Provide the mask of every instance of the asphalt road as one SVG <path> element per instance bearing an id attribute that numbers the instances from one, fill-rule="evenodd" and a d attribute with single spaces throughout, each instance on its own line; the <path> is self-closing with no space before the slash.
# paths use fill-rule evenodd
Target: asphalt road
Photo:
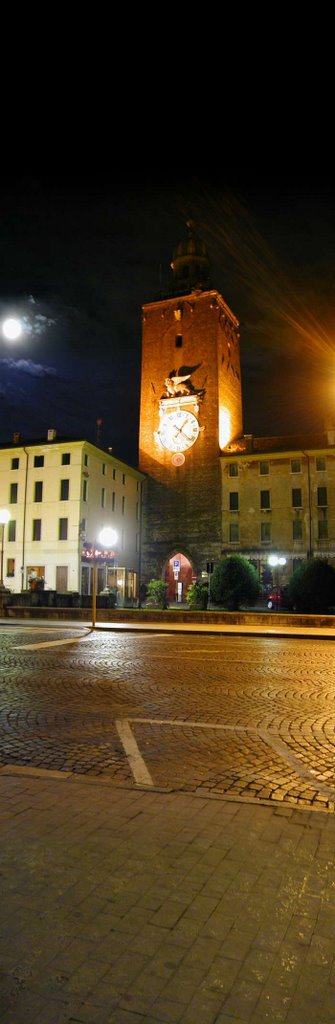
<path id="1" fill-rule="evenodd" d="M 18 627 L 1 627 L 2 666 L 1 670 L 0 753 L 1 770 L 43 770 L 104 778 L 122 787 L 185 792 L 228 799 L 277 803 L 334 811 L 335 796 L 335 678 L 333 642 L 272 637 L 146 634 L 99 632 L 91 633 L 83 627 L 66 628 Z"/>

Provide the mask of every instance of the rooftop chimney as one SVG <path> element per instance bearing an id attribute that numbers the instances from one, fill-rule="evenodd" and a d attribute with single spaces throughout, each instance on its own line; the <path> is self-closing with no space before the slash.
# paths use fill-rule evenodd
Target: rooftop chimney
<path id="1" fill-rule="evenodd" d="M 52 428 L 49 428 L 47 434 L 47 439 L 48 441 L 52 441 L 56 439 L 57 433 L 56 429 Z"/>
<path id="2" fill-rule="evenodd" d="M 249 453 L 253 451 L 253 434 L 244 434 L 244 439 L 246 447 L 246 451 Z"/>

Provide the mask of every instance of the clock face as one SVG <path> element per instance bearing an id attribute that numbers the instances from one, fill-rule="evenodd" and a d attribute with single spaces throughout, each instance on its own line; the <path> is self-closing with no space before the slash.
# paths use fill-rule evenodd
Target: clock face
<path id="1" fill-rule="evenodd" d="M 191 447 L 197 439 L 199 434 L 199 424 L 196 418 L 192 413 L 181 410 L 163 414 L 161 421 L 159 435 L 162 445 L 168 450 L 174 452 L 181 452 Z"/>

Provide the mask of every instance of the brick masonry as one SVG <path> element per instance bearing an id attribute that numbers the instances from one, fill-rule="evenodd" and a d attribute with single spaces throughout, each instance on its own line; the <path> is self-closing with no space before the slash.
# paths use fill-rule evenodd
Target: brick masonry
<path id="1" fill-rule="evenodd" d="M 191 560 L 195 574 L 204 568 L 208 559 L 218 560 L 221 553 L 221 509 L 220 442 L 226 444 L 242 432 L 242 406 L 238 322 L 217 291 L 193 293 L 180 299 L 170 299 L 143 306 L 143 333 L 140 424 L 140 468 L 147 476 L 144 492 L 144 509 L 142 559 L 142 579 L 162 575 L 167 559 L 180 550 Z M 163 447 L 158 436 L 160 401 L 165 394 L 164 382 L 173 369 L 201 364 L 191 377 L 194 387 L 204 390 L 197 415 L 201 432 L 193 446 L 185 452 L 185 463 L 179 467 L 172 465 L 172 454 Z M 219 434 L 219 423 L 224 430 L 223 441 Z"/>

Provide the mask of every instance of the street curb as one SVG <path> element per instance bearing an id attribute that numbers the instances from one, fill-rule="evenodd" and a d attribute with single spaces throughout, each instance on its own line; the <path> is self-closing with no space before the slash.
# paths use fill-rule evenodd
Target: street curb
<path id="1" fill-rule="evenodd" d="M 121 789 L 127 791 L 151 794 L 169 795 L 173 794 L 198 799 L 241 804 L 247 806 L 264 806 L 273 808 L 277 813 L 287 817 L 296 811 L 329 814 L 335 814 L 335 803 L 328 807 L 317 807 L 310 804 L 305 806 L 297 803 L 289 803 L 250 796 L 246 797 L 235 795 L 204 792 L 199 790 L 194 791 L 169 787 L 146 786 L 142 784 L 116 782 L 112 779 L 99 776 L 89 776 L 76 773 L 28 766 L 12 765 L 0 765 L 0 777 L 25 777 L 61 782 L 109 787 L 113 789 Z"/>

